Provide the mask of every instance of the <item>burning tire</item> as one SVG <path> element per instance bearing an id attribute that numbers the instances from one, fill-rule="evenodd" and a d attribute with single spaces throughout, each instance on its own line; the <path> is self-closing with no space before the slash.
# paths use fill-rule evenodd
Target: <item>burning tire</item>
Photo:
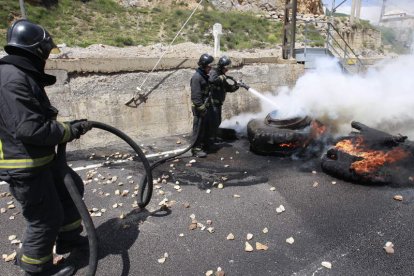
<path id="1" fill-rule="evenodd" d="M 358 122 L 353 122 L 351 126 L 361 132 L 352 132 L 349 136 L 340 138 L 335 145 L 335 146 L 328 150 L 322 159 L 321 166 L 324 172 L 331 175 L 344 180 L 356 183 L 367 184 L 413 185 L 414 169 L 414 144 L 406 140 L 407 136 L 394 136 L 378 130 L 370 128 Z"/>
<path id="2" fill-rule="evenodd" d="M 247 126 L 247 132 L 250 143 L 250 150 L 258 154 L 267 155 L 275 155 L 286 156 L 298 153 L 308 146 L 309 143 L 313 141 L 315 135 L 313 124 L 322 125 L 308 116 L 304 117 L 294 117 L 281 119 L 277 118 L 277 110 L 271 113 L 263 120 L 254 119 L 249 122 Z"/>

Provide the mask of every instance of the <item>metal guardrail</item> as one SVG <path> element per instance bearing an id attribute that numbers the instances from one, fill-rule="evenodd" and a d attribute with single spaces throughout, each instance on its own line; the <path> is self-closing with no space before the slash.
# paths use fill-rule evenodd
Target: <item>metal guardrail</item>
<path id="1" fill-rule="evenodd" d="M 309 21 L 304 21 L 305 25 L 303 32 L 304 54 L 305 60 L 309 48 L 317 47 L 321 43 L 321 39 L 310 39 L 315 35 L 323 35 L 326 37 L 321 46 L 325 49 L 326 53 L 334 56 L 338 59 L 342 66 L 343 70 L 354 73 L 358 73 L 365 70 L 365 66 L 358 56 L 335 27 L 334 27 L 332 23 L 324 21 L 317 21 L 315 20 L 311 21 L 307 20 Z M 316 24 L 325 24 L 326 28 L 319 30 L 313 27 Z"/>

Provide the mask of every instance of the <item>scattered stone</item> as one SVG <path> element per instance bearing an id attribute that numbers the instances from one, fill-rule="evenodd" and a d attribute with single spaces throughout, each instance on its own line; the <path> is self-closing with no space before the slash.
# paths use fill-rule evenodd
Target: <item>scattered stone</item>
<path id="1" fill-rule="evenodd" d="M 226 168 L 228 168 L 230 166 L 227 164 L 223 166 Z"/>
<path id="2" fill-rule="evenodd" d="M 236 198 L 240 198 L 240 195 L 236 194 L 234 194 L 233 197 Z"/>
<path id="3" fill-rule="evenodd" d="M 197 160 L 193 159 L 188 162 L 191 164 L 196 163 L 196 161 Z"/>
<path id="4" fill-rule="evenodd" d="M 394 254 L 394 244 L 392 242 L 388 241 L 385 245 L 384 247 L 383 247 L 387 254 Z"/>
<path id="5" fill-rule="evenodd" d="M 193 230 L 197 229 L 197 223 L 191 223 L 189 226 L 189 230 Z"/>
<path id="6" fill-rule="evenodd" d="M 180 190 L 181 188 L 179 185 L 175 185 L 174 188 L 176 190 Z"/>
<path id="7" fill-rule="evenodd" d="M 183 203 L 184 208 L 189 208 L 190 206 L 190 204 L 188 203 Z"/>
<path id="8" fill-rule="evenodd" d="M 403 196 L 401 195 L 395 195 L 393 198 L 394 200 L 399 201 L 403 201 Z"/>
<path id="9" fill-rule="evenodd" d="M 268 228 L 266 227 L 261 231 L 266 234 L 267 232 L 268 234 Z"/>
<path id="10" fill-rule="evenodd" d="M 10 235 L 8 238 L 9 241 L 15 240 L 17 237 L 16 235 Z"/>
<path id="11" fill-rule="evenodd" d="M 180 237 L 184 237 L 184 233 L 180 233 L 179 235 Z"/>
<path id="12" fill-rule="evenodd" d="M 326 268 L 331 269 L 332 268 L 332 264 L 329 262 L 325 261 L 321 263 L 322 266 Z"/>
<path id="13" fill-rule="evenodd" d="M 5 262 L 9 262 L 15 260 L 15 259 L 17 252 L 14 252 L 8 255 L 9 254 L 2 254 L 2 258 L 3 258 Z"/>
<path id="14" fill-rule="evenodd" d="M 213 273 L 213 270 L 210 270 L 205 273 L 206 276 L 210 276 L 213 275 L 214 271 Z"/>
<path id="15" fill-rule="evenodd" d="M 245 251 L 247 252 L 251 252 L 255 249 L 247 242 L 245 242 Z"/>
<path id="16" fill-rule="evenodd" d="M 219 189 L 223 189 L 224 187 L 223 183 L 219 183 L 218 186 Z"/>
<path id="17" fill-rule="evenodd" d="M 178 140 L 177 139 L 176 144 L 181 144 L 181 142 L 182 141 Z"/>
<path id="18" fill-rule="evenodd" d="M 209 225 L 212 225 L 212 220 L 208 220 L 205 222 Z"/>
<path id="19" fill-rule="evenodd" d="M 164 195 L 165 193 L 163 190 L 159 190 L 158 193 L 160 195 Z"/>
<path id="20" fill-rule="evenodd" d="M 281 213 L 285 211 L 285 209 L 283 205 L 280 205 L 280 206 L 276 208 L 276 212 L 280 214 Z"/>
<path id="21" fill-rule="evenodd" d="M 120 190 L 118 189 L 116 190 L 115 190 L 114 194 L 116 195 L 120 195 Z"/>
<path id="22" fill-rule="evenodd" d="M 11 204 L 6 207 L 9 209 L 14 209 L 15 207 L 15 205 L 13 204 Z"/>
<path id="23" fill-rule="evenodd" d="M 6 212 L 6 208 L 1 208 L 0 211 L 0 213 L 5 213 Z"/>
<path id="24" fill-rule="evenodd" d="M 231 233 L 230 232 L 226 238 L 228 240 L 234 240 L 235 238 L 233 234 Z"/>
<path id="25" fill-rule="evenodd" d="M 313 169 L 312 174 L 316 174 L 318 173 L 314 170 Z"/>
<path id="26" fill-rule="evenodd" d="M 264 244 L 262 244 L 258 242 L 256 242 L 256 250 L 264 250 L 264 251 L 268 250 L 268 246 Z"/>
<path id="27" fill-rule="evenodd" d="M 315 181 L 312 186 L 315 188 L 318 187 L 319 183 Z"/>
<path id="28" fill-rule="evenodd" d="M 210 233 L 214 233 L 215 232 L 214 227 L 210 227 L 206 229 L 208 230 L 207 231 Z"/>
<path id="29" fill-rule="evenodd" d="M 294 242 L 294 238 L 292 237 L 288 237 L 290 238 L 286 239 L 286 243 L 291 244 L 295 243 Z"/>
<path id="30" fill-rule="evenodd" d="M 207 188 L 206 193 L 210 194 L 208 193 L 211 193 L 211 191 L 212 190 L 208 189 Z"/>
<path id="31" fill-rule="evenodd" d="M 335 181 L 330 182 L 334 185 L 338 182 Z"/>
<path id="32" fill-rule="evenodd" d="M 65 258 L 61 255 L 56 255 L 58 256 L 54 256 L 53 259 L 53 263 L 54 265 L 58 265 L 64 262 L 65 260 Z"/>
<path id="33" fill-rule="evenodd" d="M 271 187 L 270 190 L 271 191 L 275 191 L 277 189 L 275 187 Z"/>
<path id="34" fill-rule="evenodd" d="M 247 240 L 251 240 L 253 238 L 253 234 L 249 233 L 248 233 L 246 237 Z"/>

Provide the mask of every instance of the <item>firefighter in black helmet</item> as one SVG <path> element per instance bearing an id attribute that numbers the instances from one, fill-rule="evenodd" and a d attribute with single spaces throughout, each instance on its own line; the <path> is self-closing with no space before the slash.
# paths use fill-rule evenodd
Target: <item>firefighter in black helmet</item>
<path id="1" fill-rule="evenodd" d="M 68 253 L 75 247 L 87 245 L 87 238 L 80 235 L 82 228 L 80 216 L 64 185 L 63 180 L 57 177 L 55 163 L 55 145 L 75 140 L 92 128 L 90 123 L 84 120 L 63 123 L 56 120 L 58 110 L 52 106 L 45 91 L 44 87 L 55 83 L 57 78 L 44 72 L 46 61 L 52 49 L 56 47 L 50 35 L 43 27 L 24 19 L 16 21 L 7 31 L 7 44 L 4 48 L 8 55 L 0 60 L 0 179 L 6 181 L 12 194 L 21 205 L 23 215 L 27 224 L 24 241 L 21 249 L 17 256 L 17 264 L 29 275 L 72 275 L 75 269 L 71 266 L 61 267 L 53 265 L 53 257 L 52 250 L 56 241 L 56 253 L 61 254 Z M 79 186 L 79 191 L 83 195 L 83 187 Z"/>
<path id="2" fill-rule="evenodd" d="M 198 125 L 200 125 L 199 134 L 197 140 L 192 149 L 193 156 L 202 158 L 207 156 L 208 147 L 210 143 L 208 134 L 212 127 L 212 115 L 213 117 L 212 109 L 209 85 L 208 79 L 208 75 L 211 69 L 211 63 L 215 60 L 210 54 L 204 54 L 199 57 L 198 66 L 199 66 L 190 81 L 193 119 L 193 134 L 196 134 L 198 129 Z"/>
<path id="3" fill-rule="evenodd" d="M 212 130 L 210 134 L 210 140 L 215 140 L 217 132 L 222 120 L 222 106 L 225 100 L 227 92 L 234 92 L 239 89 L 239 85 L 234 80 L 230 84 L 227 79 L 232 77 L 225 76 L 231 63 L 230 58 L 226 56 L 222 56 L 219 60 L 216 67 L 210 71 L 209 81 L 211 86 L 211 92 L 213 108 L 214 120 L 213 126 Z"/>

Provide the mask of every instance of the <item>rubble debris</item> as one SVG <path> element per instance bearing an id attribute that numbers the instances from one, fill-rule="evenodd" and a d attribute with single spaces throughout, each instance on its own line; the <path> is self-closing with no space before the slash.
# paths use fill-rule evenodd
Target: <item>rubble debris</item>
<path id="1" fill-rule="evenodd" d="M 261 250 L 265 251 L 268 250 L 268 246 L 264 244 L 257 242 L 256 243 L 256 250 Z"/>
<path id="2" fill-rule="evenodd" d="M 250 252 L 254 251 L 254 248 L 247 242 L 245 242 L 245 250 L 246 252 Z"/>
<path id="3" fill-rule="evenodd" d="M 261 231 L 266 234 L 267 232 L 268 234 L 268 228 L 266 227 Z"/>
<path id="4" fill-rule="evenodd" d="M 399 201 L 403 201 L 403 196 L 401 195 L 395 195 L 393 198 L 394 200 Z"/>
<path id="5" fill-rule="evenodd" d="M 331 269 L 332 268 L 332 264 L 329 262 L 325 261 L 321 263 L 322 266 L 326 268 Z"/>
<path id="6" fill-rule="evenodd" d="M 228 240 L 234 240 L 235 238 L 235 236 L 231 233 L 230 232 L 226 238 Z"/>
<path id="7" fill-rule="evenodd" d="M 285 211 L 285 207 L 282 205 L 280 205 L 280 206 L 276 208 L 276 212 L 279 214 Z"/>
<path id="8" fill-rule="evenodd" d="M 17 252 L 14 252 L 10 254 L 2 254 L 2 257 L 6 263 L 7 262 L 14 261 L 16 256 Z"/>
<path id="9" fill-rule="evenodd" d="M 246 237 L 247 240 L 251 240 L 253 238 L 253 234 L 249 233 L 248 233 Z"/>
<path id="10" fill-rule="evenodd" d="M 392 242 L 388 241 L 388 243 L 387 241 L 384 247 L 383 247 L 387 254 L 394 254 L 395 250 L 394 252 L 394 244 Z"/>
<path id="11" fill-rule="evenodd" d="M 286 243 L 291 244 L 293 244 L 295 242 L 293 237 L 288 237 L 290 238 L 286 239 Z"/>

